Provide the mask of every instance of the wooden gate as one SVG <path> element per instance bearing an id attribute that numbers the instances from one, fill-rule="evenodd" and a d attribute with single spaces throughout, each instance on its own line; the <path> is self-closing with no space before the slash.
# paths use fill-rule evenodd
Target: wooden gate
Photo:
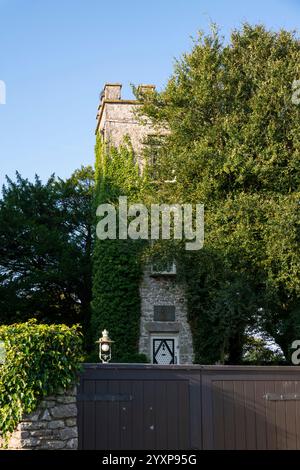
<path id="1" fill-rule="evenodd" d="M 79 449 L 126 450 L 143 450 L 218 449 L 300 449 L 300 367 L 200 366 L 173 366 L 116 364 L 103 365 L 97 364 L 85 364 L 80 380 L 78 391 L 78 415 Z"/>

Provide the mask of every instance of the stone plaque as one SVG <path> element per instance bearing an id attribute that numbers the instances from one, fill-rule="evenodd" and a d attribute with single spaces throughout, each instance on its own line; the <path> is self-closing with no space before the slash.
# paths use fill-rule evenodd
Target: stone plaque
<path id="1" fill-rule="evenodd" d="M 171 321 L 175 321 L 175 306 L 173 305 L 155 305 L 154 308 L 154 321 L 164 321 L 168 322 Z"/>

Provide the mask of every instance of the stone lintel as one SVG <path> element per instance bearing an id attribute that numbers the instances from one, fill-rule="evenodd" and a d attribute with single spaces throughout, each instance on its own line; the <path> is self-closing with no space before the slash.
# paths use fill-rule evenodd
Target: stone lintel
<path id="1" fill-rule="evenodd" d="M 176 322 L 161 322 L 157 321 L 155 322 L 146 322 L 145 325 L 145 329 L 150 333 L 176 333 L 180 332 L 182 328 L 180 323 Z"/>

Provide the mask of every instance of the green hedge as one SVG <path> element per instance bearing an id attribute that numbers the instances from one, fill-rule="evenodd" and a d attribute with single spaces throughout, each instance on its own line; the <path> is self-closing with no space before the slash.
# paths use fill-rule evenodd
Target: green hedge
<path id="1" fill-rule="evenodd" d="M 60 389 L 67 389 L 75 382 L 80 363 L 83 359 L 82 354 L 82 336 L 78 325 L 70 327 L 63 325 L 38 325 L 35 319 L 28 322 L 0 327 L 0 341 L 4 341 L 5 351 L 5 362 L 0 367 L 0 432 L 2 438 L 6 438 L 9 433 L 13 432 L 25 413 L 33 412 L 42 398 L 48 395 L 55 393 Z"/>

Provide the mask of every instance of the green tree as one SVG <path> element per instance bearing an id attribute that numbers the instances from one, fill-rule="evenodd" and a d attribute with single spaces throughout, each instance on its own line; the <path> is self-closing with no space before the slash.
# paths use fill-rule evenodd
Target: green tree
<path id="1" fill-rule="evenodd" d="M 281 352 L 279 348 L 274 347 L 268 340 L 265 336 L 255 335 L 247 334 L 243 350 L 243 358 L 246 363 L 255 365 L 259 364 L 264 365 L 275 363 L 280 364 L 284 363 L 284 357 Z"/>
<path id="2" fill-rule="evenodd" d="M 288 358 L 291 341 L 299 336 L 300 314 L 299 298 L 300 262 L 299 249 L 300 107 L 292 103 L 293 81 L 300 78 L 300 43 L 295 34 L 286 31 L 272 32 L 260 25 L 252 26 L 245 24 L 240 30 L 233 31 L 229 44 L 224 43 L 215 27 L 209 36 L 202 35 L 195 41 L 193 49 L 176 62 L 174 71 L 166 87 L 162 92 L 143 94 L 135 91 L 142 103 L 141 114 L 146 115 L 154 125 L 167 127 L 171 132 L 165 137 L 159 153 L 159 166 L 155 173 L 158 195 L 163 190 L 165 199 L 180 202 L 205 203 L 205 250 L 192 257 L 182 254 L 183 272 L 187 285 L 190 321 L 193 326 L 197 361 L 222 360 L 226 355 L 233 364 L 241 361 L 246 325 L 257 323 L 270 333 Z M 160 184 L 170 176 L 170 168 L 176 176 L 176 183 L 168 185 Z"/>
<path id="3" fill-rule="evenodd" d="M 90 316 L 91 286 L 91 256 L 93 239 L 92 232 L 93 219 L 91 205 L 94 183 L 93 169 L 87 167 L 76 171 L 65 181 L 51 176 L 44 185 L 36 175 L 35 182 L 30 182 L 17 174 L 16 182 L 7 178 L 7 184 L 3 188 L 3 195 L 0 205 L 0 321 L 7 324 L 26 320 L 33 317 L 45 323 L 60 322 L 70 324 L 81 322 L 87 328 Z"/>

